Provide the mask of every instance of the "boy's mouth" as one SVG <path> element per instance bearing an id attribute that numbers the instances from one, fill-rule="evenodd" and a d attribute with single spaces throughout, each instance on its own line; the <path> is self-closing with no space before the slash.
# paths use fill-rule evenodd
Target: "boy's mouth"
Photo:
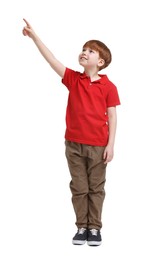
<path id="1" fill-rule="evenodd" d="M 86 60 L 88 59 L 84 56 L 81 56 L 80 59 L 84 59 Z"/>

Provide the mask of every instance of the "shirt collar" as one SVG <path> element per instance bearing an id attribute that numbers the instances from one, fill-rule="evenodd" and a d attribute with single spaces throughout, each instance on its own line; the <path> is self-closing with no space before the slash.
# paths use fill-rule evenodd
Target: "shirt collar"
<path id="1" fill-rule="evenodd" d="M 101 78 L 95 81 L 94 82 L 94 83 L 98 83 L 103 84 L 107 82 L 108 81 L 110 80 L 108 79 L 107 75 L 103 74 L 98 74 Z M 85 78 L 89 78 L 86 74 L 85 72 L 81 73 L 80 74 L 80 78 L 84 79 Z"/>

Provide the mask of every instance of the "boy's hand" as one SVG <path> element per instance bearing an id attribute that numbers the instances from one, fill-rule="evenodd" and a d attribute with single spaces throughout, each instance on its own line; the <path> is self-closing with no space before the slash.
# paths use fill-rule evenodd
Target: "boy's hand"
<path id="1" fill-rule="evenodd" d="M 26 24 L 27 25 L 23 28 L 22 32 L 24 36 L 29 36 L 30 38 L 34 38 L 35 34 L 36 35 L 33 29 L 29 23 L 26 19 L 23 19 Z"/>
<path id="2" fill-rule="evenodd" d="M 111 161 L 112 161 L 114 154 L 113 147 L 109 145 L 107 145 L 104 151 L 103 158 L 105 160 L 104 164 L 106 164 Z"/>

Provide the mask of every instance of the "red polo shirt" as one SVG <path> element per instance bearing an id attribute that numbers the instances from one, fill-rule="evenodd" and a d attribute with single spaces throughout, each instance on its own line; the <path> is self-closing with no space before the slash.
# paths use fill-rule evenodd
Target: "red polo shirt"
<path id="1" fill-rule="evenodd" d="M 116 86 L 110 81 L 106 75 L 98 75 L 102 78 L 93 82 L 91 82 L 90 78 L 84 73 L 77 72 L 70 69 L 66 68 L 65 74 L 63 80 L 62 78 L 62 83 L 68 88 L 69 92 L 68 102 L 66 114 L 66 131 L 65 136 L 66 140 L 90 145 L 99 146 L 106 146 L 108 141 L 108 122 L 107 107 L 113 107 L 120 104 L 120 102 Z"/>

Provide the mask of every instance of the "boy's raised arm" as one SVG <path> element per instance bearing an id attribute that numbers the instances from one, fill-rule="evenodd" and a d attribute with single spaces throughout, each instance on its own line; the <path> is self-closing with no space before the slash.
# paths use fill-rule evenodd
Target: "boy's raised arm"
<path id="1" fill-rule="evenodd" d="M 53 54 L 46 46 L 36 34 L 33 29 L 29 23 L 26 19 L 23 19 L 26 24 L 26 25 L 23 29 L 23 34 L 24 36 L 28 36 L 32 39 L 42 55 L 50 65 L 57 74 L 62 78 L 64 77 L 65 70 L 66 68 L 61 62 L 57 60 Z"/>

